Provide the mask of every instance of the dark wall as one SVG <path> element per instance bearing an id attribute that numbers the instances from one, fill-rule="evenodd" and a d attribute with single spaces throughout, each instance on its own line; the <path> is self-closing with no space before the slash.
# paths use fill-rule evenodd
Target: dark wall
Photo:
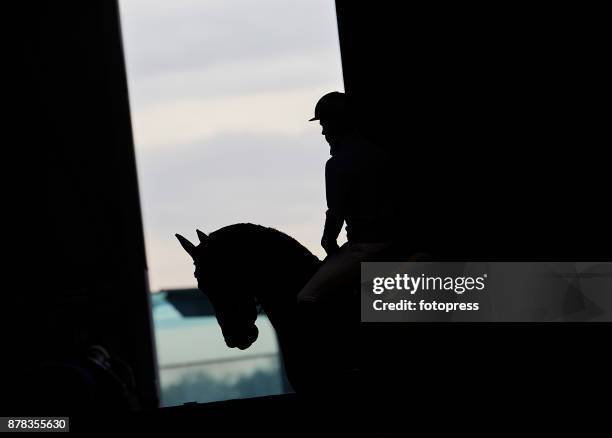
<path id="1" fill-rule="evenodd" d="M 23 166 L 20 201 L 27 208 L 29 219 L 37 228 L 29 230 L 37 237 L 36 253 L 23 260 L 31 270 L 31 275 L 22 279 L 16 295 L 18 300 L 10 315 L 11 331 L 1 333 L 11 352 L 3 362 L 3 379 L 16 380 L 18 393 L 27 382 L 19 373 L 29 373 L 45 361 L 73 357 L 91 344 L 100 344 L 129 365 L 135 373 L 137 393 L 142 406 L 157 406 L 155 356 L 148 294 L 147 273 L 127 88 L 117 3 L 113 1 L 32 2 L 10 16 L 14 23 L 13 40 L 21 48 L 20 61 L 11 65 L 20 74 L 13 86 L 21 90 L 24 113 L 19 115 L 24 124 L 15 147 L 26 155 L 18 165 Z M 32 400 L 37 397 L 36 389 L 31 387 L 25 397 Z M 23 184 L 23 179 L 33 183 L 31 189 Z"/>
<path id="2" fill-rule="evenodd" d="M 604 87 L 611 72 L 605 64 L 604 12 L 592 7 L 492 2 L 484 6 L 459 3 L 393 2 L 336 1 L 346 91 L 359 103 L 360 129 L 393 152 L 395 160 L 391 170 L 398 178 L 396 199 L 402 208 L 406 246 L 451 260 L 611 260 L 612 253 L 607 150 L 610 144 L 604 104 L 610 98 Z M 363 325 L 361 343 L 366 370 L 370 372 L 376 389 L 387 388 L 410 403 L 410 398 L 482 396 L 488 400 L 525 399 L 525 394 L 543 394 L 555 402 L 600 386 L 607 361 L 601 347 L 610 335 L 602 325 L 473 323 L 431 324 L 381 323 Z M 385 385 L 383 377 L 397 373 Z"/>
<path id="3" fill-rule="evenodd" d="M 406 7 L 400 2 L 371 3 L 336 0 L 346 90 L 360 103 L 360 127 L 396 154 L 394 171 L 400 180 L 397 199 L 404 211 L 405 237 L 415 249 L 450 258 L 583 260 L 611 258 L 611 244 L 608 171 L 605 158 L 610 136 L 605 132 L 604 85 L 610 72 L 605 62 L 603 11 L 591 7 L 517 3 L 494 5 L 412 4 Z"/>

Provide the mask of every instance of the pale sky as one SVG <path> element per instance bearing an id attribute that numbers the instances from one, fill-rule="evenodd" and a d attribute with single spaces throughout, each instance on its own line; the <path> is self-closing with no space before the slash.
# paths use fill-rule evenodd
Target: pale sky
<path id="1" fill-rule="evenodd" d="M 342 74 L 334 2 L 330 0 L 289 1 L 283 0 L 120 0 L 121 18 L 128 79 L 151 290 L 195 286 L 192 262 L 173 236 L 177 232 L 196 242 L 196 227 L 207 233 L 232 223 L 250 222 L 273 227 L 290 234 L 320 257 L 324 254 L 319 242 L 324 221 L 324 165 L 329 156 L 329 149 L 316 122 L 307 122 L 319 97 L 330 91 L 343 91 Z"/>

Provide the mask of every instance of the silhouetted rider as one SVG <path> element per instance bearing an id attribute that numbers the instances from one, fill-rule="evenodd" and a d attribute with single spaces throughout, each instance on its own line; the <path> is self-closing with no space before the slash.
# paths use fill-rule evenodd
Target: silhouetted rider
<path id="1" fill-rule="evenodd" d="M 387 153 L 377 145 L 365 139 L 356 128 L 348 98 L 344 93 L 334 92 L 325 95 L 316 103 L 314 120 L 319 120 L 322 127 L 322 133 L 329 144 L 331 158 L 327 161 L 325 170 L 327 206 L 326 219 L 321 243 L 328 255 L 321 267 L 298 295 L 298 303 L 319 303 L 359 284 L 360 263 L 364 261 L 376 261 L 392 243 L 397 227 L 397 199 L 393 199 L 392 181 Z M 346 223 L 347 243 L 338 248 L 337 239 L 344 223 Z"/>

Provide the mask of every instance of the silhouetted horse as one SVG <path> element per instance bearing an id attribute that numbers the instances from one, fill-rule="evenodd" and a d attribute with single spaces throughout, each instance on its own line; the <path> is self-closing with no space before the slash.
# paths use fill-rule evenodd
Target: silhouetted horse
<path id="1" fill-rule="evenodd" d="M 296 295 L 317 270 L 321 261 L 307 249 L 293 238 L 277 230 L 257 225 L 244 223 L 227 226 L 207 235 L 197 229 L 200 243 L 196 246 L 180 235 L 176 235 L 181 244 L 193 259 L 198 288 L 210 299 L 227 345 L 232 348 L 246 349 L 257 339 L 258 331 L 255 325 L 258 304 L 263 308 L 276 332 L 288 378 L 296 391 L 313 390 L 332 381 L 336 388 L 344 376 L 356 376 L 354 358 L 348 351 L 356 344 L 353 320 L 358 316 L 358 294 L 352 294 L 351 305 L 344 301 L 340 306 L 328 312 L 301 307 L 297 305 Z"/>

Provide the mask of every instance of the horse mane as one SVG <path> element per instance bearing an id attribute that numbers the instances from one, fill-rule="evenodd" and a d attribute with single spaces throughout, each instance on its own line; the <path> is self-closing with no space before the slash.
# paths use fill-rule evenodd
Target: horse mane
<path id="1" fill-rule="evenodd" d="M 313 265 L 318 265 L 321 261 L 298 241 L 292 237 L 274 228 L 250 223 L 238 223 L 221 228 L 209 234 L 209 240 L 206 246 L 210 248 L 214 247 L 225 253 L 239 249 L 242 256 L 256 257 L 271 260 L 279 257 L 283 260 L 307 262 Z"/>

